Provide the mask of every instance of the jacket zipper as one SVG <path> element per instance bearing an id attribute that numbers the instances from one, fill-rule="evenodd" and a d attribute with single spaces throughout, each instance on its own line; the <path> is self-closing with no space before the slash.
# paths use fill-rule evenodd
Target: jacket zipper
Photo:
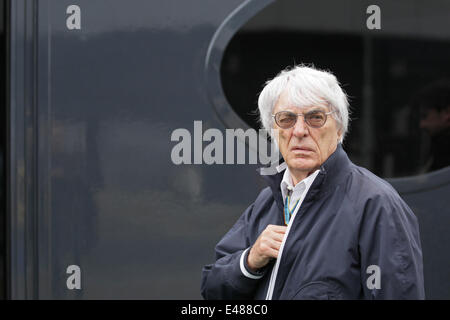
<path id="1" fill-rule="evenodd" d="M 272 270 L 271 276 L 266 297 L 266 300 L 272 300 L 272 297 L 274 288 L 281 259 L 285 244 L 290 231 L 292 225 L 299 210 L 301 210 L 304 201 L 309 192 L 309 190 L 314 181 L 317 177 L 319 173 L 319 170 L 314 173 L 314 177 L 311 182 L 306 188 L 300 200 L 299 205 L 295 210 L 293 214 L 287 227 L 287 229 L 281 244 L 277 259 L 274 267 Z"/>
<path id="2" fill-rule="evenodd" d="M 274 267 L 272 270 L 271 276 L 266 297 L 266 300 L 272 300 L 272 297 L 275 284 L 279 266 L 286 241 L 292 225 L 297 214 L 301 207 L 301 203 L 296 209 L 293 214 L 288 225 L 286 232 L 282 241 L 276 262 Z M 304 199 L 303 197 L 302 201 L 302 203 Z"/>

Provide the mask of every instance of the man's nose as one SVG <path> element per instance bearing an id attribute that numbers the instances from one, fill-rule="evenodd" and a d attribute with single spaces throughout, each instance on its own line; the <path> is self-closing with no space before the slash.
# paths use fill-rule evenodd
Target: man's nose
<path id="1" fill-rule="evenodd" d="M 307 136 L 309 132 L 308 129 L 308 125 L 307 125 L 303 116 L 298 116 L 296 123 L 294 127 L 293 134 L 294 135 L 298 137 L 303 137 Z"/>

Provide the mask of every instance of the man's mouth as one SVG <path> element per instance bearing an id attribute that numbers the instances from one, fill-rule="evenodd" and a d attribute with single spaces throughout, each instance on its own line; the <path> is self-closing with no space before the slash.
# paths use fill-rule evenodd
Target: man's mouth
<path id="1" fill-rule="evenodd" d="M 291 148 L 291 151 L 308 152 L 312 152 L 314 151 L 310 148 L 306 147 L 295 146 Z"/>

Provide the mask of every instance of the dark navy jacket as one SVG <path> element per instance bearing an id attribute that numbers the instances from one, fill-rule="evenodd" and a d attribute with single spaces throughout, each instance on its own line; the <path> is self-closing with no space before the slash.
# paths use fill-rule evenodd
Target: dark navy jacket
<path id="1" fill-rule="evenodd" d="M 294 220 L 285 242 L 275 283 L 272 299 L 424 299 L 423 263 L 417 218 L 391 185 L 365 169 L 354 165 L 339 144 L 336 150 L 324 163 L 309 190 Z M 204 299 L 265 299 L 275 259 L 266 266 L 264 276 L 259 279 L 253 279 L 244 275 L 240 267 L 240 259 L 243 252 L 253 244 L 268 224 L 283 225 L 283 202 L 280 188 L 283 172 L 270 176 L 263 176 L 269 181 L 269 187 L 263 189 L 255 201 L 241 216 L 235 224 L 216 246 L 216 263 L 203 267 L 201 290 Z M 378 268 L 378 285 L 375 279 L 374 268 Z"/>

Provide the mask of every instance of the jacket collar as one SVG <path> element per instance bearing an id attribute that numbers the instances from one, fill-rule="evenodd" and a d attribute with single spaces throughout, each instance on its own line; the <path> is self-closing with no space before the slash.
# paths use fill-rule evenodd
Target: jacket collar
<path id="1" fill-rule="evenodd" d="M 336 149 L 322 165 L 321 165 L 319 174 L 310 188 L 308 198 L 312 199 L 317 196 L 319 191 L 325 193 L 336 186 L 340 182 L 342 177 L 346 175 L 351 162 L 343 148 L 341 143 L 339 143 Z M 284 170 L 271 175 L 262 175 L 262 176 L 266 181 L 271 189 L 275 200 L 280 210 L 283 210 L 283 203 L 280 185 L 284 174 Z M 280 159 L 281 164 L 285 159 Z M 261 174 L 261 170 L 258 171 Z"/>

